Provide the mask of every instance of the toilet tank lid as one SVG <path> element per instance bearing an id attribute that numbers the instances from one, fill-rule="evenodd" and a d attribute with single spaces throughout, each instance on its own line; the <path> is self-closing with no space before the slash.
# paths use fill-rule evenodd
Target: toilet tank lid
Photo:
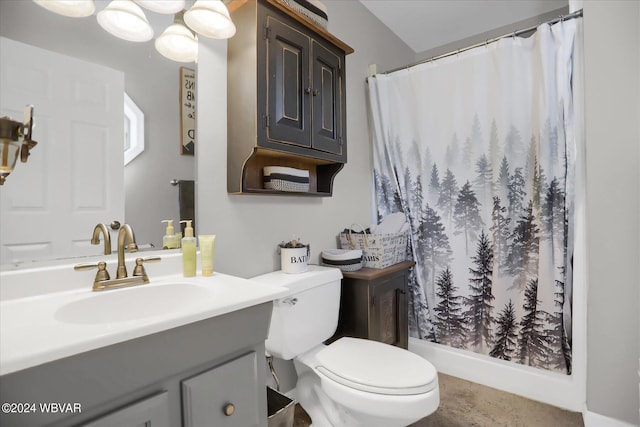
<path id="1" fill-rule="evenodd" d="M 275 286 L 286 287 L 293 293 L 301 292 L 311 288 L 330 283 L 336 281 L 340 281 L 342 277 L 342 273 L 340 269 L 313 265 L 309 265 L 306 272 L 294 274 L 289 274 L 285 273 L 280 270 L 268 273 L 251 278 L 250 280 L 266 285 Z"/>

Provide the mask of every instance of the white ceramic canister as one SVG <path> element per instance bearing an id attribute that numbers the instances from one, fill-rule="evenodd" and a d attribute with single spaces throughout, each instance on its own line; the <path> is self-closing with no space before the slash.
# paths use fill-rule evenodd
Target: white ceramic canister
<path id="1" fill-rule="evenodd" d="M 281 268 L 284 273 L 294 274 L 306 272 L 308 268 L 308 263 L 310 255 L 310 245 L 298 248 L 286 248 L 280 247 L 281 257 Z"/>

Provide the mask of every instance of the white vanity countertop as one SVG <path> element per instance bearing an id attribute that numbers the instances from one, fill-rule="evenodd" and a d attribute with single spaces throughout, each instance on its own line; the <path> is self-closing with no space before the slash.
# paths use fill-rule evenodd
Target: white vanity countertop
<path id="1" fill-rule="evenodd" d="M 91 290 L 94 273 L 84 273 L 79 276 L 84 282 L 83 286 L 72 286 L 68 289 L 54 283 L 55 292 L 14 292 L 9 285 L 0 303 L 0 376 L 66 357 L 181 326 L 277 299 L 287 294 L 287 290 L 281 287 L 265 286 L 249 280 L 218 273 L 210 277 L 183 278 L 182 274 L 166 275 L 154 278 L 154 263 L 146 267 L 152 283 L 125 288 L 95 292 Z M 25 281 L 24 286 L 29 286 L 30 279 L 41 280 L 43 271 L 34 271 L 32 276 L 27 272 L 22 272 L 21 281 Z M 180 260 L 179 254 L 169 256 L 166 263 L 175 264 Z M 131 262 L 127 260 L 127 265 L 130 270 Z"/>

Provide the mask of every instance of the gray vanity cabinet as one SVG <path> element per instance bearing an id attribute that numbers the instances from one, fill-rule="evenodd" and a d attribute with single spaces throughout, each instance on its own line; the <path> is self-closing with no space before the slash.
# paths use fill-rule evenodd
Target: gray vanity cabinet
<path id="1" fill-rule="evenodd" d="M 205 372 L 182 382 L 182 401 L 184 420 L 184 427 L 214 426 L 219 427 L 258 427 L 260 420 L 258 410 L 259 393 L 264 393 L 263 387 L 257 387 L 257 357 L 255 351 Z"/>
<path id="2" fill-rule="evenodd" d="M 0 376 L 0 395 L 2 402 L 69 403 L 82 409 L 72 412 L 0 413 L 0 427 L 181 427 L 267 427 L 266 372 L 264 341 L 267 337 L 273 303 L 268 302 L 229 313 L 61 359 L 20 371 Z"/>
<path id="3" fill-rule="evenodd" d="M 138 427 L 142 426 L 147 427 L 171 427 L 170 422 L 168 394 L 167 391 L 115 411 L 103 417 L 83 425 L 82 427 Z"/>

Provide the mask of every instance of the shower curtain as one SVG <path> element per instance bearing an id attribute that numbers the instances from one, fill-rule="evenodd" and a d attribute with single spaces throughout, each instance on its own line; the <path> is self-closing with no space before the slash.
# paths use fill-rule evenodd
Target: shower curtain
<path id="1" fill-rule="evenodd" d="M 375 200 L 379 219 L 391 212 L 403 212 L 411 226 L 411 249 L 416 263 L 410 282 L 409 323 L 411 336 L 513 362 L 571 374 L 571 279 L 576 139 L 573 106 L 574 44 L 579 18 L 551 25 L 543 24 L 529 38 L 509 37 L 457 54 L 368 79 L 374 161 Z"/>

